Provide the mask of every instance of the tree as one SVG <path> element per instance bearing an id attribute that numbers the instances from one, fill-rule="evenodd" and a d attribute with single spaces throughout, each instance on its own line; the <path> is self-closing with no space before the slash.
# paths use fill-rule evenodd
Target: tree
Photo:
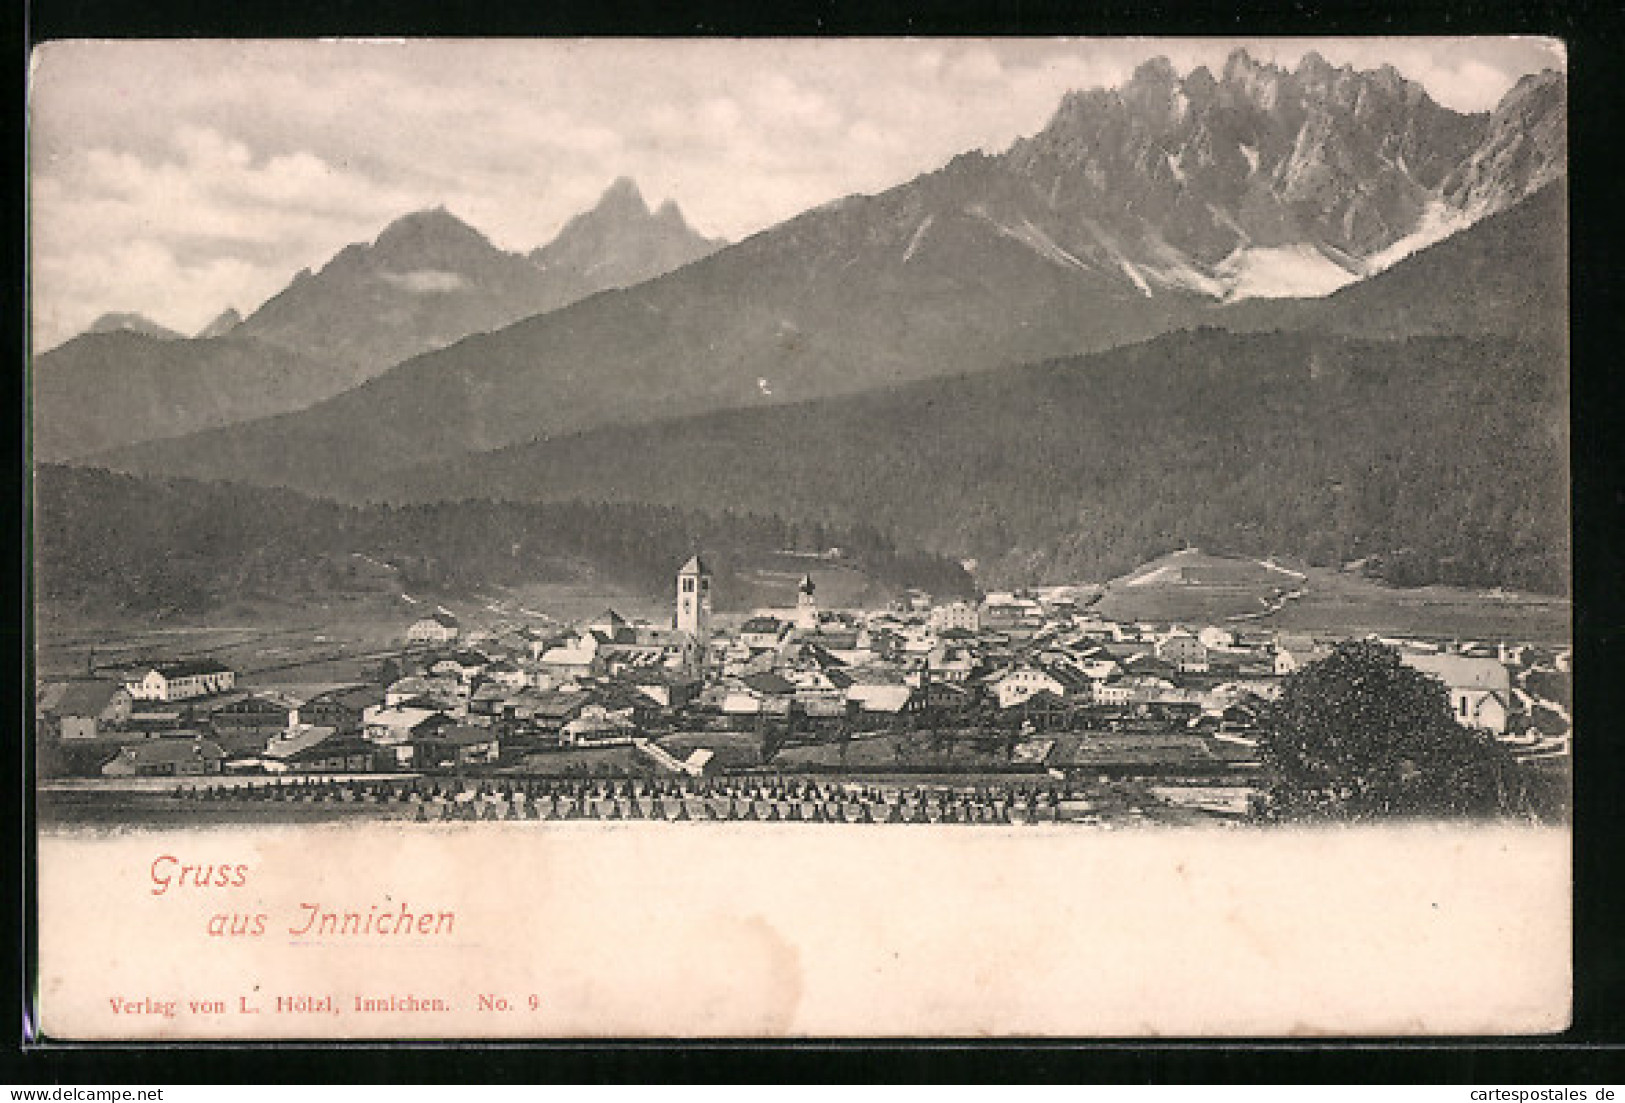
<path id="1" fill-rule="evenodd" d="M 1289 676 L 1279 699 L 1264 711 L 1259 751 L 1272 777 L 1264 804 L 1268 816 L 1279 819 L 1361 819 L 1391 816 L 1471 816 L 1525 812 L 1527 803 L 1517 765 L 1491 737 L 1457 725 L 1450 711 L 1448 691 L 1441 681 L 1405 665 L 1395 649 L 1371 642 L 1353 641 L 1340 644 L 1329 657 Z"/>

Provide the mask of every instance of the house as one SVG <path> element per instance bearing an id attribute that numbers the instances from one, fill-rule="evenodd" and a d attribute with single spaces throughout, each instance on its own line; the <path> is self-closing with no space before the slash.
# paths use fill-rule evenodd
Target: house
<path id="1" fill-rule="evenodd" d="M 1283 635 L 1278 639 L 1274 661 L 1274 672 L 1281 676 L 1289 675 L 1312 663 L 1328 657 L 1331 651 L 1307 636 Z"/>
<path id="2" fill-rule="evenodd" d="M 617 709 L 612 704 L 589 702 L 580 709 L 575 717 L 560 729 L 560 742 L 566 746 L 613 745 L 631 744 L 639 736 L 640 730 L 629 709 Z"/>
<path id="3" fill-rule="evenodd" d="M 542 671 L 554 680 L 595 676 L 602 673 L 602 664 L 599 653 L 601 644 L 597 636 L 590 632 L 583 632 L 564 643 L 544 650 L 538 661 Z"/>
<path id="4" fill-rule="evenodd" d="M 1065 695 L 1066 687 L 1055 675 L 1045 669 L 1027 664 L 1023 664 L 1011 668 L 989 679 L 986 686 L 994 696 L 1000 709 L 1014 707 L 1040 691 L 1049 692 L 1059 699 Z"/>
<path id="5" fill-rule="evenodd" d="M 1067 703 L 1059 696 L 1046 688 L 1013 702 L 1008 708 L 1010 714 L 1020 717 L 1022 723 L 1038 730 L 1048 730 L 1065 724 L 1070 713 Z"/>
<path id="6" fill-rule="evenodd" d="M 734 685 L 724 689 L 719 710 L 726 715 L 753 715 L 761 713 L 784 715 L 789 713 L 796 689 L 795 684 L 773 671 L 760 671 L 742 675 Z"/>
<path id="7" fill-rule="evenodd" d="M 965 718 L 975 711 L 978 703 L 978 696 L 965 684 L 950 682 L 927 681 L 915 691 L 914 698 L 920 710 L 931 713 L 939 718 Z M 853 700 L 849 689 L 848 700 Z"/>
<path id="8" fill-rule="evenodd" d="M 124 687 L 135 700 L 152 700 L 168 702 L 192 699 L 228 691 L 235 686 L 235 673 L 231 668 L 211 660 L 189 660 L 163 663 L 139 669 L 125 678 Z"/>
<path id="9" fill-rule="evenodd" d="M 395 755 L 355 735 L 333 735 L 294 752 L 282 761 L 290 769 L 305 772 L 332 772 L 353 773 L 372 772 L 391 769 L 396 764 Z"/>
<path id="10" fill-rule="evenodd" d="M 410 676 L 390 684 L 384 691 L 383 705 L 390 708 L 403 707 L 414 701 L 430 701 L 436 708 L 449 711 L 459 708 L 464 700 L 464 687 L 458 678 L 450 676 L 437 676 L 427 677 Z"/>
<path id="11" fill-rule="evenodd" d="M 978 660 L 974 652 L 965 648 L 939 645 L 928 654 L 926 662 L 926 681 L 962 684 L 968 681 L 978 668 Z"/>
<path id="12" fill-rule="evenodd" d="M 668 710 L 685 708 L 696 699 L 701 687 L 698 681 L 678 675 L 664 668 L 641 668 L 630 673 L 625 680 L 625 684 L 630 685 L 646 695 L 659 706 Z"/>
<path id="13" fill-rule="evenodd" d="M 470 697 L 467 711 L 471 715 L 493 717 L 506 715 L 514 691 L 494 681 L 485 681 L 475 687 Z"/>
<path id="14" fill-rule="evenodd" d="M 202 739 L 158 739 L 121 747 L 119 753 L 102 765 L 101 774 L 108 777 L 140 777 L 195 776 L 220 773 L 225 755 L 219 746 L 211 741 Z"/>
<path id="15" fill-rule="evenodd" d="M 846 690 L 846 699 L 849 704 L 855 704 L 861 713 L 888 715 L 898 715 L 924 706 L 917 697 L 915 688 L 902 683 L 888 684 L 872 682 L 858 682 Z"/>
<path id="16" fill-rule="evenodd" d="M 414 736 L 411 743 L 414 765 L 428 769 L 497 763 L 500 756 L 500 740 L 496 729 L 469 725 L 452 725 Z"/>
<path id="17" fill-rule="evenodd" d="M 981 612 L 975 605 L 961 601 L 933 608 L 928 619 L 928 625 L 939 631 L 955 630 L 976 633 L 981 630 Z"/>
<path id="18" fill-rule="evenodd" d="M 591 700 L 590 696 L 581 692 L 551 691 L 531 691 L 515 699 L 513 707 L 513 719 L 527 724 L 537 733 L 557 737 L 565 725 L 574 719 Z"/>
<path id="19" fill-rule="evenodd" d="M 407 631 L 407 642 L 417 644 L 443 644 L 455 641 L 460 633 L 459 622 L 455 616 L 443 610 L 438 610 L 433 614 L 417 621 L 410 625 Z"/>
<path id="20" fill-rule="evenodd" d="M 288 729 L 265 744 L 262 753 L 263 757 L 272 761 L 287 764 L 301 754 L 324 743 L 335 735 L 334 729 L 324 726 L 305 724 L 299 724 Z"/>
<path id="21" fill-rule="evenodd" d="M 287 728 L 298 720 L 298 710 L 288 700 L 280 700 L 270 694 L 253 694 L 221 706 L 211 713 L 211 724 L 218 734 L 245 736 L 255 734 L 269 734 Z"/>
<path id="22" fill-rule="evenodd" d="M 1115 660 L 1105 657 L 1086 659 L 1078 663 L 1077 667 L 1082 674 L 1093 682 L 1102 682 L 1112 677 L 1120 672 L 1121 668 Z"/>
<path id="23" fill-rule="evenodd" d="M 596 634 L 604 643 L 621 644 L 633 644 L 638 642 L 638 634 L 636 629 L 612 608 L 607 608 L 595 618 L 584 626 L 584 630 Z"/>
<path id="24" fill-rule="evenodd" d="M 484 655 L 474 651 L 465 649 L 439 658 L 430 665 L 429 672 L 433 676 L 453 678 L 460 682 L 467 683 L 484 671 L 490 660 Z"/>
<path id="25" fill-rule="evenodd" d="M 1123 676 L 1119 675 L 1095 683 L 1093 690 L 1093 698 L 1096 704 L 1117 707 L 1125 706 L 1131 703 L 1131 687 Z"/>
<path id="26" fill-rule="evenodd" d="M 1440 654 L 1407 654 L 1402 656 L 1403 663 L 1443 682 L 1449 692 L 1451 713 L 1459 724 L 1499 734 L 1505 733 L 1512 700 L 1508 669 L 1495 658 Z"/>
<path id="27" fill-rule="evenodd" d="M 666 647 L 650 644 L 630 644 L 604 643 L 599 646 L 603 670 L 610 676 L 624 675 L 632 671 L 649 668 L 657 669 L 665 667 L 671 655 Z"/>
<path id="28" fill-rule="evenodd" d="M 372 686 L 353 686 L 329 690 L 309 699 L 298 708 L 298 719 L 303 722 L 333 728 L 338 734 L 358 734 L 363 730 L 365 710 L 384 702 L 384 691 Z"/>
<path id="29" fill-rule="evenodd" d="M 185 726 L 182 714 L 179 710 L 143 710 L 132 712 L 128 719 L 126 726 L 131 734 L 140 737 L 163 737 Z"/>
<path id="30" fill-rule="evenodd" d="M 1154 653 L 1157 658 L 1172 665 L 1179 672 L 1197 673 L 1206 672 L 1209 665 L 1207 646 L 1199 639 L 1183 629 L 1176 629 L 1156 642 Z"/>
<path id="31" fill-rule="evenodd" d="M 1200 695 L 1178 689 L 1168 680 L 1151 675 L 1135 675 L 1118 676 L 1093 685 L 1093 696 L 1096 704 L 1117 707 L 1155 703 L 1184 703 L 1197 700 Z"/>
<path id="32" fill-rule="evenodd" d="M 529 677 L 518 665 L 508 659 L 498 659 L 488 663 L 483 672 L 485 678 L 507 689 L 516 691 L 529 686 Z"/>
<path id="33" fill-rule="evenodd" d="M 435 727 L 448 726 L 456 722 L 442 712 L 426 708 L 376 706 L 365 711 L 364 718 L 364 732 L 367 739 L 382 745 L 399 746 Z"/>
<path id="34" fill-rule="evenodd" d="M 579 715 L 589 714 L 595 706 L 600 707 L 610 714 L 626 717 L 640 728 L 647 728 L 660 720 L 665 710 L 652 698 L 638 687 L 624 683 L 607 681 L 595 684 L 585 689 L 583 695 L 587 697 L 587 704 Z"/>
<path id="35" fill-rule="evenodd" d="M 748 620 L 740 627 L 739 640 L 752 651 L 777 648 L 792 631 L 793 625 L 770 616 L 758 616 Z"/>
<path id="36" fill-rule="evenodd" d="M 783 676 L 773 672 L 760 672 L 746 675 L 740 680 L 746 689 L 760 697 L 792 696 L 796 689 L 795 684 Z"/>
<path id="37" fill-rule="evenodd" d="M 128 689 L 119 683 L 103 680 L 79 680 L 60 684 L 60 691 L 50 694 L 48 703 L 43 693 L 40 703 L 44 715 L 54 718 L 58 723 L 60 736 L 64 741 L 97 739 L 102 725 L 121 726 L 129 721 L 133 708 L 133 698 Z"/>

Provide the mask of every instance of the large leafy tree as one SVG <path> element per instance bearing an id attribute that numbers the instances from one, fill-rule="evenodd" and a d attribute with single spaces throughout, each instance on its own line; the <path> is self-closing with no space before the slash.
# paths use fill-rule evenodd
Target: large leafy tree
<path id="1" fill-rule="evenodd" d="M 1441 681 L 1405 665 L 1395 649 L 1365 640 L 1341 643 L 1328 658 L 1309 665 L 1287 678 L 1280 698 L 1265 711 L 1260 749 L 1271 778 L 1266 803 L 1269 814 L 1280 819 L 1362 819 L 1395 816 L 1486 816 L 1527 811 L 1528 803 L 1516 764 L 1490 736 L 1460 726 L 1451 715 L 1448 691 Z"/>

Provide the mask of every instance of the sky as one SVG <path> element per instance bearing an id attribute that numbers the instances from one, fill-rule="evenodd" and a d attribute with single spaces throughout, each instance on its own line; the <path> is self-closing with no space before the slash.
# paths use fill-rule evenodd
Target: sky
<path id="1" fill-rule="evenodd" d="M 1165 55 L 1183 73 L 1203 63 L 1217 73 L 1233 48 L 1291 68 L 1311 48 L 1335 64 L 1367 69 L 1389 63 L 1456 111 L 1488 111 L 1523 74 L 1566 67 L 1561 43 L 1540 38 L 1437 38 L 1429 39 L 1204 39 L 328 41 L 58 42 L 36 49 L 30 83 L 30 199 L 34 348 L 51 348 L 109 311 L 133 311 L 190 334 L 229 306 L 248 314 L 305 267 L 317 268 L 350 241 L 369 241 L 401 214 L 442 204 L 506 249 L 527 250 L 544 243 L 620 175 L 635 179 L 651 205 L 673 198 L 696 230 L 735 241 L 839 196 L 884 190 L 975 148 L 995 153 L 1043 127 L 1067 90 L 1120 85 L 1144 59 Z"/>

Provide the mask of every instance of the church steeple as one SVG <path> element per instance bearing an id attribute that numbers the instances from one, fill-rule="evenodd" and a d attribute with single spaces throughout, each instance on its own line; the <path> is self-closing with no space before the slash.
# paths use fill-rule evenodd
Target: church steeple
<path id="1" fill-rule="evenodd" d="M 819 618 L 814 593 L 817 587 L 809 574 L 804 574 L 797 587 L 798 599 L 796 614 L 796 626 L 800 631 L 809 633 L 817 630 Z"/>
<path id="2" fill-rule="evenodd" d="M 700 650 L 702 655 L 709 642 L 711 603 L 711 573 L 697 553 L 681 567 L 677 576 L 675 627 L 681 632 L 687 633 Z"/>

